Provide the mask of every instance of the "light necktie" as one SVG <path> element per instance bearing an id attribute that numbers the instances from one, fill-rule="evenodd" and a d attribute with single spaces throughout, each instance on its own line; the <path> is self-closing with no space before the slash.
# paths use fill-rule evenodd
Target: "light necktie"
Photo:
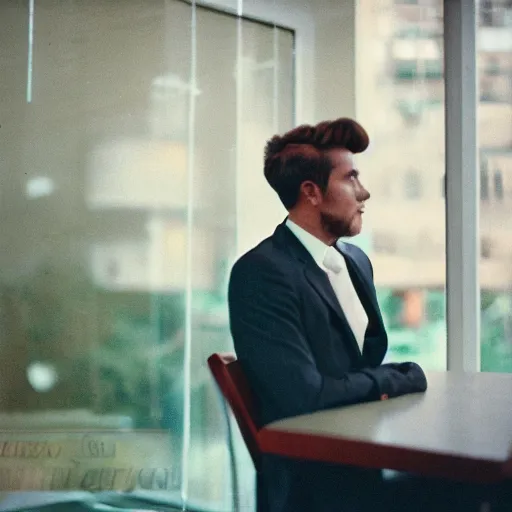
<path id="1" fill-rule="evenodd" d="M 347 269 L 345 261 L 343 257 L 335 248 L 331 246 L 326 251 L 323 262 L 329 279 L 340 305 L 351 328 L 361 351 L 363 350 L 364 338 L 368 323 L 368 318 L 355 289 Z"/>

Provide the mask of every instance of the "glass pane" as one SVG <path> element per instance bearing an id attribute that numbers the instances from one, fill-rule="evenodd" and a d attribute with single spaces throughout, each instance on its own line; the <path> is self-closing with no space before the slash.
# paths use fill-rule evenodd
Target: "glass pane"
<path id="1" fill-rule="evenodd" d="M 246 21 L 243 26 L 242 39 L 242 56 L 238 73 L 242 79 L 241 102 L 241 113 L 239 123 L 240 157 L 239 174 L 239 195 L 237 211 L 237 248 L 239 255 L 249 249 L 271 234 L 276 225 L 285 218 L 286 212 L 275 193 L 268 184 L 263 175 L 263 154 L 265 143 L 276 133 L 283 133 L 293 127 L 293 70 L 294 38 L 292 32 L 279 28 Z"/>
<path id="2" fill-rule="evenodd" d="M 10 361 L 0 375 L 0 420 L 2 449 L 28 451 L 26 439 L 52 443 L 49 449 L 63 454 L 57 465 L 27 466 L 29 479 L 8 479 L 10 459 L 0 459 L 1 491 L 40 490 L 133 491 L 96 495 L 104 503 L 135 507 L 140 498 L 179 504 L 183 494 L 189 503 L 220 510 L 251 509 L 254 471 L 236 427 L 228 446 L 228 419 L 205 363 L 210 353 L 231 350 L 226 302 L 227 276 L 237 249 L 239 226 L 243 225 L 244 173 L 262 174 L 256 151 L 272 133 L 292 127 L 294 35 L 290 31 L 200 8 L 175 0 L 116 3 L 98 0 L 93 3 L 63 5 L 52 0 L 24 3 L 11 2 L 0 5 L 0 61 L 2 68 L 0 107 L 0 331 L 3 358 Z M 42 493 L 10 492 L 5 496 L 13 506 L 41 503 Z M 67 493 L 47 499 L 72 499 Z M 91 429 L 102 432 L 91 439 Z"/>
<path id="3" fill-rule="evenodd" d="M 161 490 L 179 495 L 181 475 L 180 440 L 183 436 L 181 373 L 184 359 L 180 348 L 185 321 L 185 267 L 187 187 L 190 7 L 180 2 L 126 2 L 121 9 L 116 2 L 64 3 L 48 0 L 34 2 L 11 2 L 0 5 L 1 33 L 2 93 L 0 103 L 2 125 L 0 173 L 1 179 L 0 276 L 2 356 L 12 362 L 2 370 L 0 425 L 19 433 L 3 434 L 2 441 L 26 441 L 24 430 L 34 430 L 37 442 L 53 442 L 61 452 L 58 468 L 47 462 L 32 470 L 43 470 L 45 479 L 3 480 L 2 485 L 41 489 L 126 490 L 131 488 Z M 102 429 L 91 441 L 91 429 Z"/>
<path id="4" fill-rule="evenodd" d="M 196 29 L 197 53 L 197 82 L 198 94 L 196 98 L 194 136 L 194 158 L 192 218 L 193 230 L 191 266 L 192 303 L 191 320 L 190 440 L 190 450 L 188 456 L 188 494 L 190 503 L 209 504 L 220 510 L 229 510 L 231 505 L 229 457 L 226 430 L 226 419 L 221 413 L 221 398 L 206 366 L 207 357 L 215 352 L 225 352 L 232 349 L 226 303 L 227 272 L 235 250 L 236 180 L 235 156 L 236 140 L 236 86 L 234 78 L 237 52 L 237 21 L 234 17 L 198 8 Z"/>
<path id="5" fill-rule="evenodd" d="M 273 28 L 274 53 L 277 64 L 274 70 L 274 76 L 277 83 L 277 96 L 274 100 L 277 110 L 275 113 L 274 121 L 277 117 L 277 132 L 283 133 L 293 127 L 294 123 L 294 107 L 295 93 L 294 79 L 295 75 L 294 71 L 295 41 L 294 34 L 290 31 L 277 28 Z"/>
<path id="6" fill-rule="evenodd" d="M 229 267 L 223 267 L 222 277 L 227 279 L 232 263 L 236 257 L 269 235 L 276 224 L 287 214 L 263 176 L 263 149 L 266 141 L 275 133 L 291 129 L 293 125 L 294 79 L 293 69 L 294 49 L 294 34 L 288 30 L 243 19 L 236 28 L 239 42 L 239 53 L 233 69 L 233 83 L 236 87 L 236 94 L 225 90 L 225 101 L 219 105 L 226 105 L 230 97 L 236 97 L 238 101 L 236 116 L 236 144 L 232 153 L 232 167 L 236 169 L 233 173 L 231 183 L 237 187 L 236 204 L 230 203 L 234 210 L 223 218 L 219 216 L 219 222 L 226 228 L 236 229 L 236 245 L 232 247 L 219 243 L 219 254 L 229 255 Z M 255 473 L 253 465 L 237 426 L 233 422 L 232 429 L 232 501 L 234 510 L 254 510 L 255 482 Z M 228 323 L 223 323 L 223 336 L 229 337 Z"/>
<path id="7" fill-rule="evenodd" d="M 427 369 L 446 369 L 445 280 L 445 208 L 442 184 L 445 170 L 444 157 L 444 82 L 443 78 L 442 1 L 414 2 L 394 2 L 387 0 L 362 0 L 359 4 L 358 25 L 359 35 L 356 57 L 357 83 L 357 117 L 367 129 L 372 140 L 369 150 L 360 157 L 359 167 L 372 195 L 363 232 L 358 241 L 369 253 L 373 265 L 378 294 L 389 337 L 388 360 L 414 360 Z"/>
<path id="8" fill-rule="evenodd" d="M 480 238 L 481 244 L 480 261 L 481 313 L 481 367 L 483 371 L 512 372 L 512 274 L 511 270 L 512 248 L 510 237 L 512 230 L 512 17 L 512 4 L 504 0 L 482 1 L 478 4 L 477 55 L 477 66 L 480 94 L 478 107 L 479 131 L 480 185 Z"/>

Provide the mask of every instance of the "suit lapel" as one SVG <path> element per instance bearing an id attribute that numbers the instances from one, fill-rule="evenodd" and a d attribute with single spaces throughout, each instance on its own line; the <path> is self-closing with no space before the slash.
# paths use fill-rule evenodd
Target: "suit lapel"
<path id="1" fill-rule="evenodd" d="M 306 265 L 304 271 L 306 278 L 311 285 L 320 296 L 329 306 L 342 322 L 344 327 L 344 332 L 347 336 L 348 341 L 357 354 L 361 354 L 358 343 L 341 307 L 327 275 L 327 274 L 314 263 L 314 265 Z"/>
<path id="2" fill-rule="evenodd" d="M 306 278 L 315 290 L 332 309 L 342 320 L 346 320 L 342 310 L 328 277 L 326 273 L 315 264 L 315 266 L 311 265 L 307 265 L 304 270 Z"/>
<path id="3" fill-rule="evenodd" d="M 372 319 L 376 319 L 379 324 L 384 328 L 383 322 L 375 293 L 370 280 L 356 259 L 349 254 L 344 243 L 340 241 L 335 245 L 345 258 L 350 276 L 362 303 L 367 313 L 370 323 Z"/>
<path id="4" fill-rule="evenodd" d="M 355 286 L 360 289 L 363 288 L 364 297 L 360 297 L 362 300 L 367 299 L 376 311 L 378 311 L 378 306 L 375 295 L 372 291 L 370 285 L 368 278 L 360 266 L 358 261 L 349 254 L 344 243 L 339 241 L 336 246 L 339 251 L 344 256 L 351 279 Z"/>

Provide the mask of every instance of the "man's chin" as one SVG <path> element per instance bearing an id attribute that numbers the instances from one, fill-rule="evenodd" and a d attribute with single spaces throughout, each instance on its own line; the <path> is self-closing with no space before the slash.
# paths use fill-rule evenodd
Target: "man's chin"
<path id="1" fill-rule="evenodd" d="M 350 228 L 348 229 L 347 229 L 342 232 L 338 232 L 336 235 L 337 238 L 351 238 L 356 236 L 360 234 L 361 232 L 361 228 L 357 229 L 354 229 Z"/>
<path id="2" fill-rule="evenodd" d="M 352 237 L 357 235 L 361 232 L 362 226 L 362 221 L 361 216 L 359 213 L 356 217 L 352 218 L 351 222 L 344 222 L 339 220 L 335 220 L 330 218 L 324 218 L 323 225 L 325 231 L 335 238 L 347 238 Z"/>
<path id="3" fill-rule="evenodd" d="M 350 237 L 354 237 L 360 234 L 362 230 L 362 222 L 360 221 L 356 221 L 358 222 L 353 223 L 350 228 L 349 230 L 349 234 L 345 236 Z"/>

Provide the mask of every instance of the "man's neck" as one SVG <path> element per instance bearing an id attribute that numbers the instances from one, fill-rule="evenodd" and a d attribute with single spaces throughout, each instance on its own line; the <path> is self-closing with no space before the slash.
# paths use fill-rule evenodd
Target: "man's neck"
<path id="1" fill-rule="evenodd" d="M 336 238 L 335 238 L 330 235 L 326 234 L 321 225 L 318 223 L 302 217 L 294 213 L 290 212 L 288 216 L 289 220 L 291 221 L 309 233 L 313 236 L 317 238 L 327 245 L 332 245 L 336 242 Z"/>

